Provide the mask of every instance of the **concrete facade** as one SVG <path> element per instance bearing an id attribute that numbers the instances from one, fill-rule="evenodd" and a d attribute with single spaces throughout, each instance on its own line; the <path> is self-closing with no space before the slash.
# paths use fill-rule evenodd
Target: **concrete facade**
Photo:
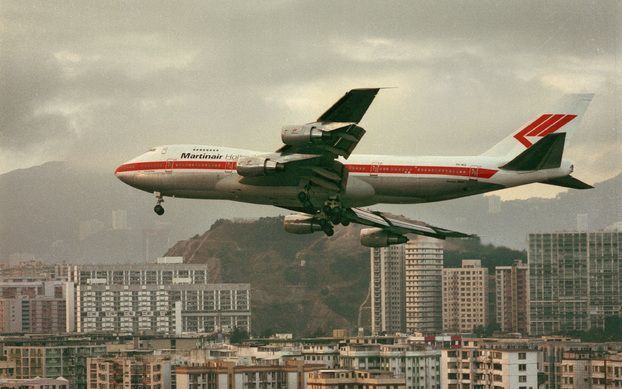
<path id="1" fill-rule="evenodd" d="M 371 249 L 371 279 L 370 288 L 371 294 L 372 334 L 404 332 L 406 326 L 404 314 L 405 313 L 404 274 L 404 245 L 393 245 L 391 246 Z"/>
<path id="2" fill-rule="evenodd" d="M 488 325 L 488 269 L 481 267 L 480 260 L 462 260 L 462 268 L 453 268 L 443 269 L 442 289 L 443 331 L 448 332 L 471 332 L 474 328 Z"/>
<path id="3" fill-rule="evenodd" d="M 529 330 L 528 311 L 529 302 L 528 275 L 528 266 L 517 260 L 512 266 L 499 266 L 495 268 L 496 308 L 496 322 L 502 332 L 518 332 L 523 334 L 527 334 Z"/>
<path id="4" fill-rule="evenodd" d="M 622 284 L 622 232 L 618 231 L 586 232 L 569 232 L 529 234 L 529 329 L 531 335 L 544 335 L 564 333 L 574 331 L 585 331 L 595 328 L 604 328 L 605 318 L 609 316 L 621 316 L 622 296 L 620 292 Z"/>
<path id="5" fill-rule="evenodd" d="M 433 335 L 441 332 L 442 328 L 442 280 L 443 258 L 443 240 L 425 237 L 418 237 L 405 244 L 405 289 L 406 329 L 407 333 L 419 333 Z"/>
<path id="6" fill-rule="evenodd" d="M 235 327 L 251 332 L 250 309 L 250 284 L 208 284 L 207 265 L 181 264 L 181 258 L 175 257 L 160 258 L 158 263 L 145 264 L 91 265 L 73 265 L 68 272 L 70 279 L 76 283 L 76 315 L 77 331 L 87 333 L 100 331 L 118 333 L 152 332 L 166 334 L 178 334 L 190 332 L 229 332 Z"/>

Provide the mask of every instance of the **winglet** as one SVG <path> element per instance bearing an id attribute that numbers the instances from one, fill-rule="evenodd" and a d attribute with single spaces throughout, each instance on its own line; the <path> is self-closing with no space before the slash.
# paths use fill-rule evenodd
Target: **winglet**
<path id="1" fill-rule="evenodd" d="M 359 123 L 374 99 L 376 95 L 381 88 L 364 88 L 360 89 L 353 89 L 348 92 L 316 120 L 319 122 L 334 122 L 355 123 Z"/>

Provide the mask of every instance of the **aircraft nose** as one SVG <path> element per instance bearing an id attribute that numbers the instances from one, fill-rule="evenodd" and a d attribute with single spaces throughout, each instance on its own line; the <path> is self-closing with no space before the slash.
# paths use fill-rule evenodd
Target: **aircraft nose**
<path id="1" fill-rule="evenodd" d="M 133 172 L 128 170 L 127 168 L 127 164 L 122 164 L 115 169 L 115 176 L 120 180 L 125 183 L 129 185 L 133 185 L 134 177 L 134 176 Z"/>

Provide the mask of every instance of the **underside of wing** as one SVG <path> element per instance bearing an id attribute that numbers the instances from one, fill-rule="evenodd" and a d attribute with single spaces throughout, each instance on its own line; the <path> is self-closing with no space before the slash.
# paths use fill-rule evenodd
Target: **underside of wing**
<path id="1" fill-rule="evenodd" d="M 413 221 L 400 217 L 390 217 L 380 212 L 361 209 L 359 208 L 350 208 L 346 210 L 346 215 L 349 220 L 361 224 L 376 227 L 385 232 L 398 235 L 409 234 L 413 234 L 427 236 L 439 239 L 454 238 L 461 238 L 472 237 L 472 235 L 433 226 L 426 223 Z"/>

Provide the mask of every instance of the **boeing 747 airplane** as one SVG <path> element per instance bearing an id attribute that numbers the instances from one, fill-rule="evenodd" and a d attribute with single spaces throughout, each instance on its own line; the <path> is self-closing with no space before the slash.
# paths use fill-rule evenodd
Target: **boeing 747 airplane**
<path id="1" fill-rule="evenodd" d="M 566 95 L 554 110 L 543 112 L 483 154 L 476 156 L 421 156 L 351 155 L 365 133 L 359 124 L 380 88 L 350 90 L 314 122 L 284 127 L 281 132 L 282 146 L 273 153 L 209 145 L 167 145 L 155 147 L 118 167 L 114 173 L 124 183 L 156 195 L 155 213 L 162 216 L 164 197 L 229 200 L 260 204 L 268 204 L 298 212 L 284 218 L 284 230 L 298 235 L 322 231 L 328 236 L 333 236 L 335 225 L 357 223 L 371 227 L 361 230 L 361 244 L 370 247 L 382 247 L 408 241 L 407 234 L 417 234 L 443 239 L 449 237 L 467 237 L 467 234 L 387 215 L 363 208 L 378 203 L 406 204 L 441 201 L 533 183 L 542 183 L 577 189 L 587 189 L 591 186 L 571 176 L 573 164 L 562 157 L 567 136 L 578 127 L 581 118 L 592 98 L 591 94 Z"/>

